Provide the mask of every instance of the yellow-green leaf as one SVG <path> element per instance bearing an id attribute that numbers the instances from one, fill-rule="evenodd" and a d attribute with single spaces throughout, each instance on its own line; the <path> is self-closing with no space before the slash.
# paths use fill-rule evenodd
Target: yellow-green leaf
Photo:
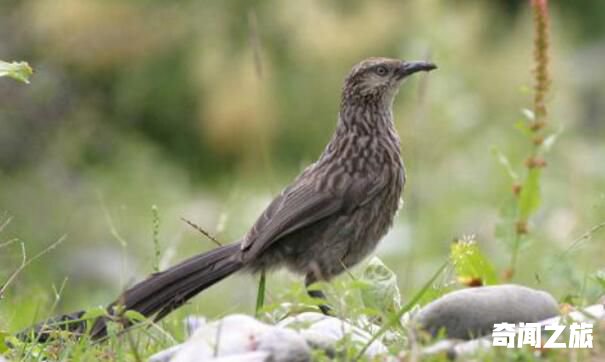
<path id="1" fill-rule="evenodd" d="M 8 350 L 8 347 L 6 343 L 7 337 L 8 339 L 9 334 L 5 331 L 0 330 L 0 355 Z"/>
<path id="2" fill-rule="evenodd" d="M 497 283 L 497 278 L 495 270 L 493 266 L 485 256 L 481 252 L 477 244 L 474 240 L 460 240 L 451 245 L 450 256 L 451 261 L 454 266 L 456 274 L 458 280 L 467 285 L 474 284 L 473 281 L 480 281 L 480 285 L 489 285 Z"/>
<path id="3" fill-rule="evenodd" d="M 498 148 L 494 147 L 493 146 L 491 150 L 499 162 L 504 168 L 510 177 L 513 181 L 517 181 L 519 178 L 517 174 L 513 169 L 510 162 L 507 157 L 507 156 L 502 153 Z"/>
<path id="4" fill-rule="evenodd" d="M 522 187 L 519 197 L 519 215 L 522 220 L 526 220 L 539 206 L 541 202 L 540 189 L 540 185 L 541 169 L 537 167 L 530 169 L 527 177 Z"/>
<path id="5" fill-rule="evenodd" d="M 25 83 L 29 84 L 29 78 L 33 75 L 33 70 L 27 62 L 15 62 L 7 63 L 9 62 L 0 61 L 0 77 L 4 77 L 4 76 L 12 78 Z"/>

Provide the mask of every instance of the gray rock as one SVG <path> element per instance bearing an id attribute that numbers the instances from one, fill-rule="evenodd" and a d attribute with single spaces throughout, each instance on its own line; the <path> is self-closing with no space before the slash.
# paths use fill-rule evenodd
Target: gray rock
<path id="1" fill-rule="evenodd" d="M 587 307 L 574 310 L 568 313 L 563 317 L 556 317 L 545 320 L 540 322 L 543 326 L 548 324 L 552 325 L 565 324 L 564 318 L 568 321 L 578 322 L 579 323 L 584 322 L 605 321 L 605 304 L 598 304 Z"/>
<path id="2" fill-rule="evenodd" d="M 149 358 L 149 362 L 168 362 L 181 350 L 182 346 L 182 344 L 178 344 L 169 348 L 156 353 Z"/>
<path id="3" fill-rule="evenodd" d="M 324 350 L 328 356 L 334 356 L 336 343 L 345 338 L 349 338 L 352 342 L 364 345 L 373 337 L 366 331 L 343 320 L 333 317 L 314 312 L 308 312 L 286 318 L 278 324 L 279 326 L 298 329 L 300 333 L 312 348 Z M 381 354 L 387 353 L 387 348 L 380 340 L 376 340 L 366 349 L 365 356 L 371 358 Z"/>
<path id="4" fill-rule="evenodd" d="M 268 352 L 262 351 L 257 351 L 253 352 L 250 352 L 242 354 L 226 356 L 224 357 L 219 357 L 207 360 L 213 362 L 273 362 L 272 356 Z M 194 361 L 203 361 L 198 359 Z"/>
<path id="5" fill-rule="evenodd" d="M 472 358 L 473 356 L 486 351 L 492 348 L 492 340 L 491 336 L 487 336 L 481 338 L 465 341 L 450 339 L 442 340 L 435 343 L 422 349 L 421 354 L 423 357 L 427 357 L 440 354 L 447 356 L 450 360 L 459 359 L 467 361 L 470 360 L 477 360 Z M 599 304 L 575 310 L 565 315 L 565 321 L 560 317 L 554 317 L 538 322 L 541 326 L 548 325 L 554 325 L 567 324 L 571 322 L 582 322 L 599 323 L 599 321 L 605 322 L 605 304 Z M 549 338 L 546 335 L 542 338 Z"/>
<path id="6" fill-rule="evenodd" d="M 430 303 L 420 310 L 414 319 L 421 329 L 425 330 L 435 337 L 443 328 L 448 338 L 461 339 L 469 339 L 491 334 L 495 323 L 503 323 L 536 322 L 559 315 L 558 303 L 549 293 L 517 285 L 492 286 L 471 288 L 451 292 Z"/>
<path id="7" fill-rule="evenodd" d="M 310 350 L 304 338 L 295 331 L 266 324 L 248 316 L 234 314 L 213 322 L 205 323 L 203 319 L 188 320 L 188 327 L 197 326 L 195 331 L 185 343 L 161 352 L 151 357 L 150 361 L 157 362 L 186 362 L 209 361 L 223 362 L 234 361 L 262 362 L 266 361 L 277 362 L 309 362 L 311 358 Z"/>

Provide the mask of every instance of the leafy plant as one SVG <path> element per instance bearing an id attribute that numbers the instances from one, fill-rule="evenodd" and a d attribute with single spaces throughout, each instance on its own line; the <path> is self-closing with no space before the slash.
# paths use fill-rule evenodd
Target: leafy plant
<path id="1" fill-rule="evenodd" d="M 397 275 L 391 270 L 377 257 L 373 257 L 364 270 L 362 276 L 359 281 L 365 285 L 360 291 L 362 301 L 365 307 L 374 309 L 386 314 L 393 313 L 401 308 L 401 298 L 399 289 L 397 285 Z"/>
<path id="2" fill-rule="evenodd" d="M 450 259 L 456 273 L 457 281 L 464 285 L 471 286 L 492 285 L 497 283 L 497 277 L 495 269 L 488 259 L 481 252 L 478 245 L 472 237 L 470 238 L 467 237 L 457 241 L 451 245 L 450 254 Z"/>
<path id="3" fill-rule="evenodd" d="M 496 154 L 500 163 L 504 166 L 512 180 L 512 199 L 502 208 L 501 215 L 502 221 L 496 230 L 497 236 L 508 243 L 511 249 L 511 260 L 505 276 L 507 280 L 512 278 L 514 273 L 520 248 L 528 241 L 529 221 L 538 209 L 541 203 L 540 185 L 541 185 L 542 170 L 547 164 L 544 158 L 559 134 L 557 133 L 547 134 L 545 130 L 547 123 L 547 111 L 545 99 L 550 86 L 549 63 L 549 29 L 548 0 L 532 0 L 531 4 L 534 15 L 534 59 L 535 65 L 532 109 L 522 109 L 524 119 L 515 125 L 529 141 L 529 154 L 524 163 L 525 169 L 523 177 L 519 177 L 504 154 L 496 150 Z"/>

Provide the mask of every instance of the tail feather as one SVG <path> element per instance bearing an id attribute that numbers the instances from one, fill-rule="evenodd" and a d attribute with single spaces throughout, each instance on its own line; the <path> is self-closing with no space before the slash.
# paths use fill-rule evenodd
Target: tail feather
<path id="1" fill-rule="evenodd" d="M 242 268 L 242 262 L 236 257 L 240 249 L 238 242 L 226 246 L 222 246 L 206 253 L 194 256 L 164 271 L 153 274 L 146 279 L 123 292 L 121 296 L 108 307 L 108 312 L 116 317 L 113 307 L 120 306 L 120 310 L 133 310 L 147 317 L 153 317 L 157 321 L 182 305 L 194 296 Z M 36 340 L 41 341 L 48 339 L 53 331 L 59 329 L 68 330 L 78 333 L 83 333 L 86 329 L 86 321 L 76 320 L 73 313 L 52 318 L 18 334 L 20 339 L 31 339 L 32 335 Z M 107 317 L 101 317 L 96 320 L 90 333 L 93 340 L 106 336 Z M 129 326 L 131 322 L 123 321 L 124 326 Z M 77 312 L 80 317 L 84 312 Z M 63 321 L 59 326 L 56 321 Z"/>
<path id="2" fill-rule="evenodd" d="M 217 248 L 207 253 L 195 256 L 164 271 L 153 274 L 148 278 L 127 290 L 112 305 L 120 304 L 127 310 L 135 310 L 147 317 L 163 310 L 177 308 L 193 296 L 240 269 L 242 264 L 233 257 L 239 250 L 238 243 Z M 189 298 L 183 299 L 186 295 Z"/>

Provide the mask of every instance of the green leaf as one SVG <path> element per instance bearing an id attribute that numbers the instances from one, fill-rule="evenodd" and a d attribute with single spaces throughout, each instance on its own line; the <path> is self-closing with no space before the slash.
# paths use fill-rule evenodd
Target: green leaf
<path id="1" fill-rule="evenodd" d="M 559 136 L 563 133 L 563 127 L 561 127 L 554 133 L 550 134 L 545 138 L 540 147 L 540 153 L 543 154 L 548 153 L 557 140 Z"/>
<path id="2" fill-rule="evenodd" d="M 138 322 L 146 321 L 148 319 L 142 314 L 134 310 L 128 310 L 124 313 L 124 317 L 126 317 L 129 321 L 137 323 Z"/>
<path id="3" fill-rule="evenodd" d="M 7 339 L 9 336 L 9 334 L 5 331 L 0 330 L 0 355 L 4 353 L 8 350 L 8 347 L 6 343 Z"/>
<path id="4" fill-rule="evenodd" d="M 80 319 L 86 321 L 87 321 L 87 333 L 90 333 L 96 319 L 107 315 L 107 310 L 103 307 L 99 306 L 88 310 L 82 315 Z"/>
<path id="5" fill-rule="evenodd" d="M 0 61 L 0 77 L 6 76 L 28 84 L 29 84 L 29 79 L 33 73 L 33 69 L 29 65 L 27 62 L 14 62 L 10 63 L 2 61 Z"/>
<path id="6" fill-rule="evenodd" d="M 373 257 L 365 268 L 359 281 L 365 285 L 360 290 L 361 298 L 365 307 L 379 311 L 385 314 L 393 313 L 401 308 L 401 298 L 399 289 L 397 283 L 397 276 L 377 257 Z"/>
<path id="7" fill-rule="evenodd" d="M 99 307 L 92 308 L 86 311 L 81 317 L 82 320 L 90 320 L 98 318 L 107 315 L 107 310 L 103 307 L 99 306 Z"/>
<path id="8" fill-rule="evenodd" d="M 541 169 L 537 167 L 530 169 L 527 177 L 522 187 L 519 197 L 519 215 L 522 220 L 527 220 L 532 213 L 535 212 L 541 203 L 540 186 Z"/>
<path id="9" fill-rule="evenodd" d="M 492 147 L 491 150 L 492 152 L 496 157 L 499 162 L 504 168 L 513 181 L 517 181 L 518 179 L 518 175 L 513 169 L 510 162 L 506 156 L 496 147 Z"/>
<path id="10" fill-rule="evenodd" d="M 527 136 L 531 136 L 532 132 L 527 123 L 527 121 L 523 120 L 519 120 L 514 124 L 514 128 L 518 130 L 522 133 Z"/>
<path id="11" fill-rule="evenodd" d="M 497 276 L 493 266 L 481 252 L 477 244 L 474 240 L 461 240 L 452 244 L 450 252 L 450 259 L 454 267 L 456 274 L 458 280 L 465 284 L 470 284 L 471 281 L 480 280 L 482 285 L 492 285 L 497 283 Z"/>
<path id="12" fill-rule="evenodd" d="M 261 271 L 257 293 L 257 298 L 255 312 L 255 318 L 259 318 L 261 311 L 263 308 L 265 303 L 266 283 L 266 276 L 265 271 Z"/>
<path id="13" fill-rule="evenodd" d="M 521 112 L 525 118 L 529 121 L 535 121 L 535 115 L 533 111 L 529 109 L 525 108 L 521 109 Z"/>
<path id="14" fill-rule="evenodd" d="M 605 269 L 604 269 L 597 271 L 593 276 L 593 277 L 599 285 L 604 292 L 605 290 Z"/>

